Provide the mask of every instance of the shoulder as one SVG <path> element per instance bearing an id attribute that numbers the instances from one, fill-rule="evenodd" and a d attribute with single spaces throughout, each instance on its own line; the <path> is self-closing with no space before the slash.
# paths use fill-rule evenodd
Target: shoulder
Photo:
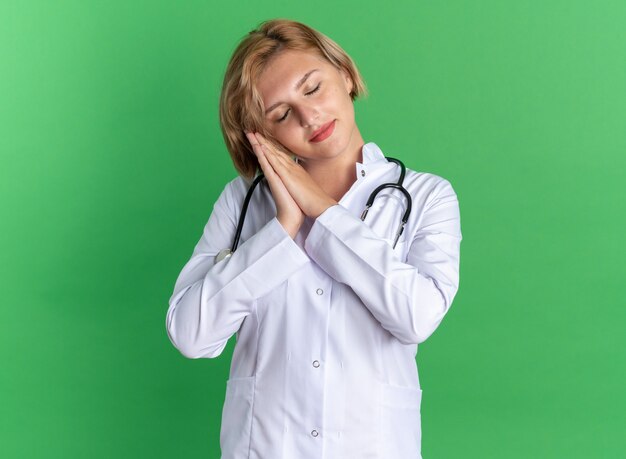
<path id="1" fill-rule="evenodd" d="M 243 201 L 252 182 L 252 180 L 248 180 L 238 175 L 227 183 L 217 199 L 216 204 L 221 206 L 231 211 L 237 210 L 241 206 Z"/>
<path id="2" fill-rule="evenodd" d="M 446 186 L 451 186 L 449 180 L 439 175 L 433 173 L 421 171 L 416 171 L 407 167 L 406 172 L 405 181 L 411 182 L 422 187 L 430 189 L 435 189 Z"/>
<path id="3" fill-rule="evenodd" d="M 421 195 L 428 194 L 435 194 L 447 188 L 452 189 L 450 182 L 446 178 L 430 172 L 413 170 L 405 165 L 403 161 L 395 158 L 402 158 L 402 155 L 397 156 L 392 152 L 392 158 L 387 157 L 375 142 L 368 142 L 363 148 L 365 158 L 378 164 L 386 162 L 385 159 L 390 163 L 394 162 L 399 164 L 387 166 L 390 175 L 399 173 L 397 166 L 404 166 L 405 170 L 404 185 L 407 190 L 412 194 L 417 194 Z"/>
<path id="4" fill-rule="evenodd" d="M 452 185 L 448 179 L 434 173 L 413 171 L 407 168 L 405 178 L 405 186 L 411 195 L 413 207 L 416 211 L 415 224 L 413 231 L 430 227 L 429 231 L 443 232 L 446 227 L 445 233 L 452 234 L 461 238 L 460 221 L 460 210 L 457 195 Z M 432 225 L 440 225 L 439 228 Z"/>
<path id="5" fill-rule="evenodd" d="M 446 195 L 452 195 L 456 198 L 456 193 L 450 181 L 444 177 L 433 173 L 421 171 L 416 171 L 406 167 L 405 186 L 412 195 L 420 195 L 424 197 L 424 203 L 426 207 L 439 197 Z"/>

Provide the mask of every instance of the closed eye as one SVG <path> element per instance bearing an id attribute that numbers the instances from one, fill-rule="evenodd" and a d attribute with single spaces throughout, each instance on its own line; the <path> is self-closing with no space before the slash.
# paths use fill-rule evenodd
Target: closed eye
<path id="1" fill-rule="evenodd" d="M 304 94 L 307 96 L 311 95 L 315 93 L 319 90 L 321 86 L 321 81 L 314 90 Z M 279 122 L 279 123 L 283 121 L 287 118 L 288 114 L 289 113 L 291 109 L 288 109 L 285 113 L 281 118 L 276 121 Z"/>

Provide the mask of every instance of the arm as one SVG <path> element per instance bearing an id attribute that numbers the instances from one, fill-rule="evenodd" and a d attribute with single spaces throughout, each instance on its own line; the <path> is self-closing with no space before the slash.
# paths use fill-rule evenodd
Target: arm
<path id="1" fill-rule="evenodd" d="M 459 208 L 456 194 L 448 181 L 442 179 L 434 189 L 423 213 L 418 230 L 412 240 L 406 262 L 401 262 L 394 254 L 391 246 L 384 240 L 379 238 L 367 224 L 338 205 L 329 208 L 317 218 L 305 243 L 305 248 L 311 258 L 331 276 L 337 280 L 350 286 L 382 326 L 405 344 L 424 342 L 434 331 L 448 310 L 458 289 L 459 279 L 459 257 L 461 236 Z"/>
<path id="2" fill-rule="evenodd" d="M 241 205 L 230 204 L 232 190 L 230 183 L 219 197 L 190 260 L 186 263 L 178 277 L 169 304 L 166 320 L 166 327 L 170 341 L 187 358 L 213 358 L 219 356 L 225 347 L 229 338 L 238 331 L 243 321 L 253 310 L 255 300 L 279 285 L 308 261 L 308 257 L 296 244 L 275 217 L 254 235 L 239 246 L 232 256 L 216 264 L 214 258 L 221 249 L 231 246 L 236 228 L 235 216 L 239 213 Z"/>

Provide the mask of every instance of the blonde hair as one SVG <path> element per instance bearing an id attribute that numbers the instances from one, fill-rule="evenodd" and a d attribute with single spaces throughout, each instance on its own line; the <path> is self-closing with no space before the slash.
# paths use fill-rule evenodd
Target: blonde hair
<path id="1" fill-rule="evenodd" d="M 261 23 L 258 28 L 249 32 L 242 40 L 233 53 L 225 72 L 219 104 L 219 120 L 225 143 L 237 171 L 246 179 L 252 179 L 259 167 L 257 159 L 243 131 L 260 132 L 264 137 L 275 140 L 264 126 L 264 104 L 256 86 L 256 81 L 270 59 L 282 50 L 314 51 L 336 68 L 345 71 L 352 80 L 353 86 L 350 96 L 353 101 L 359 97 L 367 95 L 367 89 L 356 65 L 347 53 L 335 42 L 323 34 L 302 23 L 286 19 L 273 19 Z"/>

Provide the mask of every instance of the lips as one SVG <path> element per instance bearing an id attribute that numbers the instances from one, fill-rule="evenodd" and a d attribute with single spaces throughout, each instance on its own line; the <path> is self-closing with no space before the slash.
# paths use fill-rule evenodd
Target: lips
<path id="1" fill-rule="evenodd" d="M 319 142 L 325 139 L 331 135 L 334 130 L 335 120 L 334 120 L 324 125 L 319 129 L 313 133 L 313 136 L 309 140 L 312 142 Z"/>

